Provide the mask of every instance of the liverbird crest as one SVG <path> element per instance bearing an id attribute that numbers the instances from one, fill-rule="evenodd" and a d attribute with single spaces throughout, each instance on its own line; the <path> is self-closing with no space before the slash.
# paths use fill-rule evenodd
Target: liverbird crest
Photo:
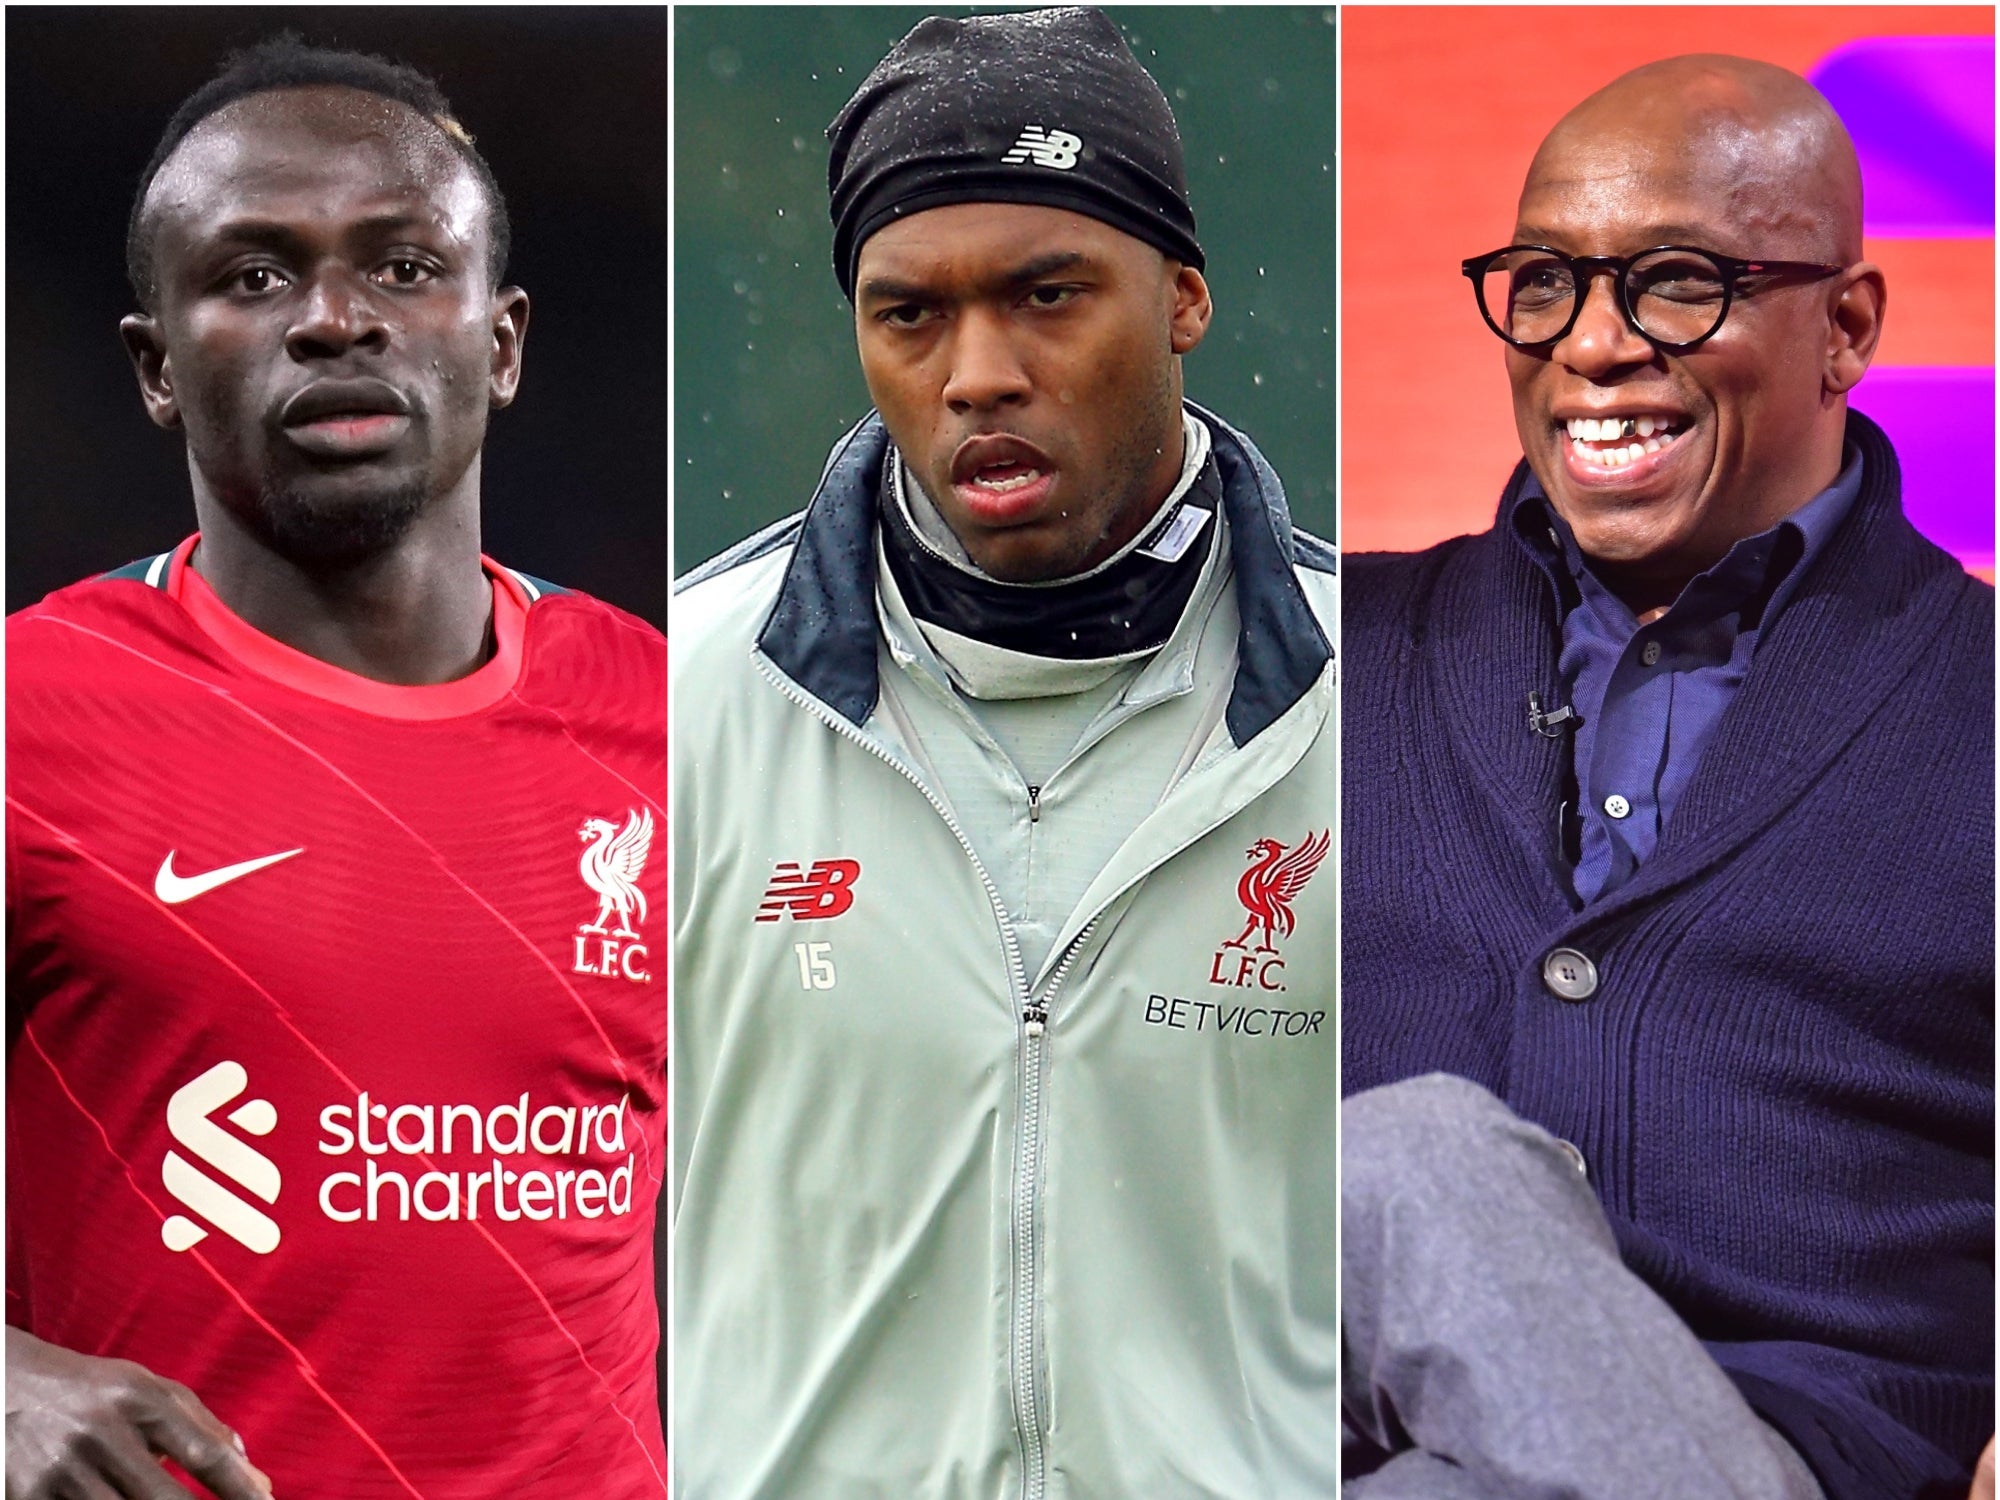
<path id="1" fill-rule="evenodd" d="M 1257 952 L 1275 952 L 1274 938 L 1290 936 L 1295 924 L 1292 905 L 1330 849 L 1330 828 L 1308 835 L 1291 848 L 1272 838 L 1259 838 L 1245 853 L 1251 864 L 1239 881 L 1237 894 L 1249 918 L 1244 929 L 1234 938 L 1225 941 L 1224 947 L 1244 948 L 1253 932 L 1263 929 Z"/>
<path id="2" fill-rule="evenodd" d="M 601 904 L 594 920 L 578 925 L 581 933 L 606 934 L 606 922 L 615 914 L 618 922 L 613 935 L 637 939 L 640 935 L 632 925 L 634 917 L 643 923 L 647 914 L 647 902 L 639 883 L 649 855 L 654 823 L 649 809 L 630 811 L 622 827 L 605 818 L 588 818 L 579 830 L 579 838 L 588 845 L 581 858 L 580 872 L 586 884 L 598 895 Z"/>

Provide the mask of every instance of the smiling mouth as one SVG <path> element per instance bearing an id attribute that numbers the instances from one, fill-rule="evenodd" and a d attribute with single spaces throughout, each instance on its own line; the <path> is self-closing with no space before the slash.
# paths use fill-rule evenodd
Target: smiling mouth
<path id="1" fill-rule="evenodd" d="M 1669 449 L 1691 426 L 1690 418 L 1676 414 L 1652 413 L 1629 416 L 1601 418 L 1572 418 L 1563 423 L 1573 457 L 1582 464 L 1608 470 L 1622 468 Z"/>

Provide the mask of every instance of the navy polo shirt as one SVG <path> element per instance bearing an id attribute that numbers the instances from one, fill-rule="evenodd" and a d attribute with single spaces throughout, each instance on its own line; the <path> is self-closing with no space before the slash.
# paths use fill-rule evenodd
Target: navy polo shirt
<path id="1" fill-rule="evenodd" d="M 1581 832 L 1575 891 L 1586 904 L 1619 887 L 1650 856 L 1716 727 L 1743 681 L 1761 636 L 1768 630 L 1859 494 L 1862 460 L 1851 446 L 1836 482 L 1769 530 L 1737 542 L 1716 565 L 1689 582 L 1667 612 L 1645 626 L 1594 575 L 1570 532 L 1531 475 L 1516 498 L 1511 530 L 1555 584 L 1561 616 L 1560 678 L 1578 718 L 1573 746 Z"/>

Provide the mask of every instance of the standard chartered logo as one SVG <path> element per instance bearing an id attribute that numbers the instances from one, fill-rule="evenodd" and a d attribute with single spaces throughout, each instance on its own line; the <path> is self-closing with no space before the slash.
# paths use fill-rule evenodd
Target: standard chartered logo
<path id="1" fill-rule="evenodd" d="M 621 1096 L 614 1105 L 533 1105 L 529 1094 L 485 1110 L 470 1104 L 383 1104 L 362 1091 L 353 1103 L 328 1104 L 320 1113 L 320 1153 L 336 1158 L 360 1154 L 359 1171 L 334 1171 L 322 1180 L 317 1200 L 325 1217 L 343 1223 L 389 1219 L 437 1222 L 489 1218 L 540 1221 L 628 1214 L 632 1206 L 634 1162 L 625 1140 L 627 1101 Z M 376 1159 L 391 1155 L 422 1160 L 402 1169 L 383 1167 Z M 486 1159 L 457 1171 L 448 1166 L 457 1151 Z"/>
<path id="2" fill-rule="evenodd" d="M 279 1168 L 268 1158 L 215 1123 L 212 1114 L 248 1090 L 247 1072 L 240 1064 L 225 1059 L 176 1091 L 167 1104 L 168 1127 L 175 1141 L 202 1164 L 270 1205 L 276 1202 L 281 1186 Z M 280 1228 L 268 1215 L 170 1148 L 162 1164 L 164 1186 L 183 1205 L 257 1254 L 268 1254 L 280 1243 Z M 275 1109 L 267 1100 L 252 1098 L 225 1117 L 246 1132 L 260 1137 L 269 1134 L 278 1121 Z M 208 1231 L 187 1216 L 174 1214 L 162 1224 L 162 1239 L 169 1249 L 184 1252 L 207 1237 Z"/>
<path id="3" fill-rule="evenodd" d="M 529 1091 L 496 1105 L 378 1102 L 364 1091 L 318 1111 L 321 1156 L 350 1159 L 323 1177 L 314 1200 L 323 1218 L 342 1225 L 495 1219 L 540 1221 L 627 1215 L 633 1206 L 634 1157 L 626 1142 L 628 1101 L 537 1105 Z M 162 1226 L 162 1240 L 173 1252 L 187 1251 L 217 1229 L 258 1255 L 270 1254 L 280 1243 L 280 1226 L 256 1204 L 276 1205 L 282 1181 L 277 1164 L 213 1118 L 250 1088 L 246 1069 L 235 1061 L 222 1061 L 176 1091 L 167 1105 L 168 1128 L 180 1150 L 168 1149 L 161 1168 L 165 1187 L 189 1213 L 171 1215 Z M 279 1124 L 275 1106 L 261 1097 L 241 1103 L 221 1118 L 251 1136 L 268 1136 Z"/>

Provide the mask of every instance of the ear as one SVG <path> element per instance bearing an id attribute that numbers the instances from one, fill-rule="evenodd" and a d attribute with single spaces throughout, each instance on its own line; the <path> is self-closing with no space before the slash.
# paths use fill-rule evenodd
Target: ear
<path id="1" fill-rule="evenodd" d="M 1834 291 L 1829 308 L 1828 333 L 1823 380 L 1824 388 L 1829 395 L 1842 395 L 1859 382 L 1871 363 L 1881 334 L 1886 303 L 1886 281 L 1879 266 L 1861 261 L 1844 272 Z"/>
<path id="2" fill-rule="evenodd" d="M 492 342 L 489 376 L 489 403 L 494 408 L 505 407 L 513 401 L 520 383 L 525 336 L 529 318 L 529 301 L 526 293 L 518 287 L 502 287 L 494 295 L 491 320 Z"/>
<path id="3" fill-rule="evenodd" d="M 1199 271 L 1187 265 L 1175 265 L 1175 276 L 1172 284 L 1173 302 L 1170 324 L 1170 349 L 1176 355 L 1187 355 L 1200 343 L 1206 332 L 1212 316 L 1212 303 L 1205 280 Z"/>
<path id="4" fill-rule="evenodd" d="M 131 314 L 120 321 L 120 335 L 135 369 L 147 415 L 157 426 L 167 429 L 181 426 L 181 418 L 173 388 L 171 364 L 157 318 L 149 314 Z"/>

